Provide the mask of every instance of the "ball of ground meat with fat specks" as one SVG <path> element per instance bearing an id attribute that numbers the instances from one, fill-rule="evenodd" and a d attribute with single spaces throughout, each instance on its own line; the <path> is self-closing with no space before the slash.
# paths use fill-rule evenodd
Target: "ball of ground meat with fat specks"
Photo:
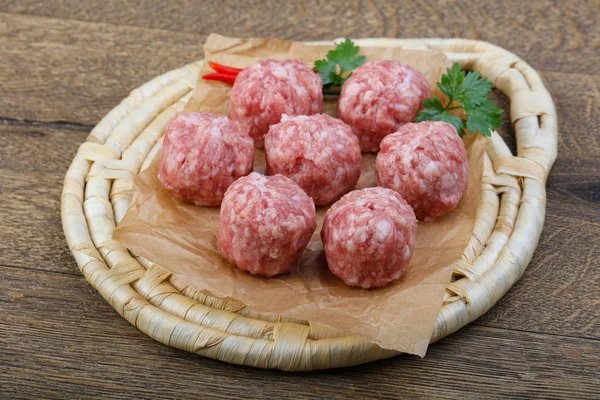
<path id="1" fill-rule="evenodd" d="M 359 137 L 362 152 L 376 152 L 379 148 L 381 140 L 387 135 L 394 132 L 403 124 L 414 121 L 421 106 L 423 100 L 431 96 L 430 86 L 426 78 L 417 70 L 403 63 L 387 60 L 370 61 L 357 68 L 343 86 L 338 103 L 338 117 L 351 126 L 355 134 Z"/>
<path id="2" fill-rule="evenodd" d="M 321 232 L 321 236 L 329 269 L 349 286 L 356 286 L 368 289 L 386 286 L 401 276 L 410 262 L 415 244 L 416 238 L 417 221 L 413 211 L 403 198 L 392 190 L 377 187 L 353 191 L 344 196 L 327 211 Z"/>
<path id="3" fill-rule="evenodd" d="M 381 150 L 376 157 L 376 176 L 378 185 L 392 189 L 399 193 L 411 206 L 420 220 L 430 221 L 453 210 L 466 192 L 468 183 L 468 165 L 466 149 L 454 126 L 444 122 L 428 122 L 406 124 L 395 133 L 387 136 L 381 143 Z"/>
<path id="4" fill-rule="evenodd" d="M 228 187 L 237 179 L 250 173 L 253 167 L 254 149 L 252 140 L 247 134 L 246 127 L 226 117 L 200 112 L 180 115 L 168 125 L 162 149 L 158 177 L 163 186 L 176 198 L 200 206 L 219 206 Z"/>
<path id="5" fill-rule="evenodd" d="M 311 115 L 321 112 L 323 102 L 322 85 L 322 79 L 304 63 L 300 60 L 274 60 L 268 59 L 259 61 L 243 70 L 237 77 L 230 94 L 230 117 L 235 120 L 243 121 L 249 125 L 249 133 L 257 147 L 263 148 L 264 137 L 270 126 L 279 122 L 283 114 L 292 115 Z"/>
<path id="6" fill-rule="evenodd" d="M 267 177 L 254 172 L 232 184 L 226 193 L 220 211 L 220 220 L 217 237 L 219 245 L 226 258 L 240 269 L 258 275 L 268 277 L 289 272 L 298 264 L 299 259 L 316 228 L 316 213 L 314 203 L 298 185 L 288 178 L 281 175 Z"/>
<path id="7" fill-rule="evenodd" d="M 353 134 L 351 128 L 340 120 L 323 114 L 318 115 L 289 117 L 285 114 L 280 123 L 272 126 L 265 138 L 265 144 L 267 171 L 269 175 L 282 174 L 295 181 L 314 201 L 318 205 L 327 205 L 355 187 L 360 175 L 361 153 L 357 137 Z"/>

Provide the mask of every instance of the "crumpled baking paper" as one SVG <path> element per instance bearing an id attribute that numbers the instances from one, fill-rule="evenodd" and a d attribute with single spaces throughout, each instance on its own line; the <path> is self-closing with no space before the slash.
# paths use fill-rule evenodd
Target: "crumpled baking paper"
<path id="1" fill-rule="evenodd" d="M 300 261 L 299 265 L 292 273 L 268 279 L 254 276 L 236 269 L 221 254 L 216 239 L 219 217 L 219 207 L 199 207 L 175 200 L 157 180 L 158 156 L 146 171 L 134 178 L 135 193 L 128 212 L 115 231 L 114 238 L 125 245 L 135 254 L 146 258 L 168 270 L 198 289 L 220 297 L 233 299 L 241 302 L 254 311 L 282 314 L 335 328 L 348 335 L 358 335 L 387 349 L 424 356 L 442 304 L 446 285 L 450 282 L 453 263 L 459 260 L 471 237 L 481 186 L 485 140 L 479 137 L 466 141 L 469 159 L 469 185 L 467 193 L 454 211 L 433 222 L 419 222 L 415 252 L 409 266 L 401 279 L 384 288 L 368 290 L 349 287 L 328 271 L 319 234 L 326 207 L 317 207 L 318 227 Z M 205 59 L 242 68 L 262 58 L 294 59 L 299 58 L 311 65 L 317 59 L 323 58 L 330 46 L 314 45 L 271 39 L 240 39 L 211 35 L 205 46 Z M 418 69 L 427 77 L 435 94 L 440 95 L 435 85 L 449 64 L 444 54 L 432 51 L 403 50 L 398 48 L 361 48 L 361 54 L 367 55 L 367 60 L 390 59 L 404 62 Z M 227 115 L 229 86 L 220 82 L 198 80 L 198 85 L 185 111 L 204 111 Z M 375 186 L 374 169 L 375 154 L 363 154 L 361 177 L 357 188 Z M 265 172 L 264 151 L 257 149 L 255 159 L 255 171 Z M 324 111 L 335 116 L 336 97 L 326 96 Z M 200 74 L 211 72 L 206 64 Z"/>

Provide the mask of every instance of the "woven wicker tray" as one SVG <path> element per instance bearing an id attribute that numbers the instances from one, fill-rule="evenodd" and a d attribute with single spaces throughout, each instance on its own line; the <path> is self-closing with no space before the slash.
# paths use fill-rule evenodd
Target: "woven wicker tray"
<path id="1" fill-rule="evenodd" d="M 264 315 L 247 309 L 242 304 L 208 296 L 192 288 L 148 260 L 132 256 L 124 246 L 112 239 L 113 230 L 126 212 L 132 195 L 132 182 L 135 175 L 147 167 L 161 145 L 165 126 L 181 112 L 194 87 L 202 60 L 160 76 L 138 88 L 102 119 L 79 149 L 65 177 L 61 206 L 63 226 L 67 241 L 82 273 L 117 312 L 140 330 L 161 343 L 209 357 L 237 364 L 287 370 L 309 370 L 350 366 L 398 354 L 354 336 L 345 336 L 333 329 L 276 315 Z M 457 39 L 367 39 L 355 41 L 362 46 L 400 45 L 405 48 L 441 50 L 467 70 L 478 70 L 510 99 L 510 118 L 516 135 L 518 156 L 514 156 L 498 134 L 494 132 L 487 145 L 482 189 L 473 236 L 455 270 L 431 340 L 433 342 L 455 331 L 482 315 L 494 305 L 520 277 L 531 259 L 543 226 L 546 200 L 545 183 L 557 151 L 557 122 L 554 104 L 539 75 L 525 62 L 510 52 L 485 42 Z"/>

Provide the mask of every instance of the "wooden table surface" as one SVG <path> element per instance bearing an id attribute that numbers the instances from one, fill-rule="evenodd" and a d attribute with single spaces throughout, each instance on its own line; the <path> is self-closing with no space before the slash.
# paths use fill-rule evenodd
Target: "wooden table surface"
<path id="1" fill-rule="evenodd" d="M 544 398 L 599 398 L 600 389 L 600 3 L 591 1 L 396 1 L 311 1 L 302 3 L 279 1 L 138 1 L 6 1 L 0 1 L 0 337 L 0 398 L 236 398 L 313 398 L 389 398 L 410 397 L 443 398 L 537 397 Z M 235 366 L 189 354 L 155 342 L 122 319 L 83 278 L 68 249 L 62 232 L 59 208 L 63 177 L 78 147 L 98 120 L 136 87 L 159 74 L 201 58 L 203 42 L 211 31 L 232 36 L 269 36 L 299 40 L 329 39 L 336 37 L 464 37 L 489 41 L 513 51 L 539 70 L 556 103 L 559 119 L 559 156 L 548 180 L 547 220 L 539 245 L 525 275 L 492 310 L 469 326 L 431 346 L 425 359 L 407 355 L 352 368 L 309 373 L 286 373 Z"/>

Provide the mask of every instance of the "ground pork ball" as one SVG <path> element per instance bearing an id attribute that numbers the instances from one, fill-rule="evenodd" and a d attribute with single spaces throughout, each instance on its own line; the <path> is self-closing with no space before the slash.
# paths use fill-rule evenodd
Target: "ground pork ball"
<path id="1" fill-rule="evenodd" d="M 327 211 L 321 232 L 321 236 L 329 269 L 349 286 L 358 286 L 366 289 L 386 286 L 401 276 L 407 267 L 412 256 L 416 238 L 417 221 L 412 209 L 399 194 L 389 189 L 377 187 L 353 191 L 344 196 Z"/>
<path id="2" fill-rule="evenodd" d="M 403 126 L 395 133 L 387 136 L 381 143 L 381 150 L 376 157 L 376 176 L 378 185 L 392 189 L 399 193 L 413 208 L 417 217 L 422 220 L 429 221 L 441 216 L 455 208 L 467 190 L 468 180 L 468 165 L 466 149 L 454 126 L 444 122 L 428 122 L 412 123 Z"/>
<path id="3" fill-rule="evenodd" d="M 327 205 L 349 191 L 357 184 L 360 174 L 361 153 L 358 140 L 349 126 L 339 120 L 324 114 L 319 115 L 290 117 L 284 115 L 281 122 L 271 127 L 265 139 L 265 146 L 268 175 L 280 174 L 284 175 L 295 181 L 314 201 L 318 205 Z"/>
<path id="4" fill-rule="evenodd" d="M 254 153 L 253 143 L 244 126 L 226 117 L 207 113 L 199 112 L 180 115 L 168 125 L 162 149 L 158 178 L 162 184 L 175 198 L 201 206 L 219 206 L 228 187 L 237 179 L 250 173 L 253 167 Z"/>
<path id="5" fill-rule="evenodd" d="M 362 152 L 374 152 L 378 150 L 381 140 L 387 135 L 394 132 L 403 124 L 414 121 L 420 108 L 423 100 L 431 96 L 431 91 L 429 83 L 421 73 L 408 65 L 399 62 L 387 60 L 367 62 L 355 70 L 352 75 L 344 84 L 338 102 L 338 117 L 351 126 L 355 134 L 359 137 Z"/>
<path id="6" fill-rule="evenodd" d="M 259 61 L 240 72 L 236 79 L 230 94 L 230 117 L 235 120 L 243 121 L 249 125 L 249 133 L 257 147 L 263 148 L 264 137 L 270 126 L 279 122 L 283 114 L 292 115 L 311 115 L 321 112 L 323 102 L 322 85 L 322 80 L 310 67 L 300 60 L 274 60 L 268 59 Z"/>
<path id="7" fill-rule="evenodd" d="M 255 274 L 267 277 L 289 272 L 297 265 L 300 257 L 316 228 L 316 213 L 314 203 L 298 185 L 288 178 L 281 175 L 267 177 L 254 172 L 246 177 L 240 179 L 230 186 L 225 195 L 220 212 L 220 220 L 217 237 L 219 245 L 226 258 L 240 269 Z"/>

